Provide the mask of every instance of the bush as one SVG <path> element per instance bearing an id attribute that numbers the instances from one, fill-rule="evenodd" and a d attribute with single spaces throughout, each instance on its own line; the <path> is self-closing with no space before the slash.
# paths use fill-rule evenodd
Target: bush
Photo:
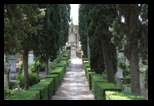
<path id="1" fill-rule="evenodd" d="M 53 69 L 55 69 L 56 68 L 58 64 L 55 62 L 49 62 L 49 67 Z"/>
<path id="2" fill-rule="evenodd" d="M 54 78 L 45 78 L 40 81 L 41 82 L 48 83 L 49 87 L 48 85 L 48 99 L 52 99 L 51 98 L 54 93 L 54 85 L 55 87 L 54 82 Z"/>
<path id="3" fill-rule="evenodd" d="M 38 61 L 40 60 L 35 60 L 34 62 L 29 65 L 29 68 L 32 72 L 45 71 L 45 63 L 43 62 Z"/>
<path id="4" fill-rule="evenodd" d="M 59 85 L 62 81 L 64 76 L 64 72 L 63 67 L 56 67 L 55 69 L 50 71 L 49 74 L 59 74 L 60 78 L 60 80 Z"/>
<path id="5" fill-rule="evenodd" d="M 29 86 L 31 86 L 39 82 L 39 75 L 38 77 L 37 73 L 29 72 Z M 16 78 L 19 80 L 19 84 L 21 88 L 24 88 L 24 73 L 20 74 L 17 74 Z"/>
<path id="6" fill-rule="evenodd" d="M 88 79 L 89 83 L 90 90 L 94 91 L 94 81 L 106 81 L 107 83 L 106 75 L 104 74 L 101 75 L 94 72 L 90 72 L 88 73 L 89 75 L 89 81 Z"/>
<path id="7" fill-rule="evenodd" d="M 121 78 L 122 81 L 123 79 L 123 84 L 130 84 L 130 77 L 124 77 L 126 78 Z"/>
<path id="8" fill-rule="evenodd" d="M 40 97 L 39 99 L 42 100 L 48 100 L 48 91 L 49 93 L 48 88 L 49 84 L 48 83 L 40 82 L 37 84 L 36 84 L 29 88 L 29 91 L 39 91 Z"/>
<path id="9" fill-rule="evenodd" d="M 61 60 L 62 56 L 60 55 L 58 55 L 56 59 L 55 58 L 54 62 L 59 63 Z"/>
<path id="10" fill-rule="evenodd" d="M 11 90 L 7 89 L 5 85 L 4 88 L 4 99 L 5 99 L 10 96 L 12 95 L 12 94 Z"/>
<path id="11" fill-rule="evenodd" d="M 146 99 L 142 96 L 138 96 L 138 95 L 131 94 L 120 92 L 111 91 L 107 91 L 105 92 L 106 98 L 106 100 L 144 100 Z"/>
<path id="12" fill-rule="evenodd" d="M 71 46 L 67 46 L 66 49 L 67 50 L 71 50 Z"/>
<path id="13" fill-rule="evenodd" d="M 10 80 L 9 83 L 9 89 L 19 88 L 18 87 L 18 83 L 19 82 Z"/>
<path id="14" fill-rule="evenodd" d="M 108 91 L 120 91 L 122 90 L 115 85 L 116 84 L 105 82 L 107 81 L 95 81 L 94 84 L 94 95 L 96 100 L 105 100 L 106 96 L 105 98 L 105 92 Z"/>
<path id="15" fill-rule="evenodd" d="M 14 95 L 7 98 L 6 100 L 39 100 L 40 96 L 38 91 L 20 91 L 22 92 L 18 92 L 14 94 Z"/>
<path id="16" fill-rule="evenodd" d="M 50 74 L 45 76 L 47 77 L 45 78 L 54 78 L 54 94 L 58 88 L 58 87 L 60 83 L 60 81 L 59 74 Z"/>

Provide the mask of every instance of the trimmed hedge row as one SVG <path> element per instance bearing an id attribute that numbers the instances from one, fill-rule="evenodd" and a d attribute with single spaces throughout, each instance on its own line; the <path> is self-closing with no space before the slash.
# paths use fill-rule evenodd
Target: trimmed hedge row
<path id="1" fill-rule="evenodd" d="M 140 96 L 126 93 L 120 92 L 111 91 L 107 91 L 105 92 L 106 98 L 106 100 L 147 100 L 142 96 Z"/>
<path id="2" fill-rule="evenodd" d="M 115 85 L 116 84 L 105 82 L 107 81 L 94 81 L 94 96 L 96 100 L 105 100 L 105 92 L 108 91 L 120 91 L 122 90 Z"/>
<path id="3" fill-rule="evenodd" d="M 39 83 L 32 86 L 26 91 L 23 91 L 19 93 L 14 94 L 14 95 L 7 98 L 6 100 L 50 100 L 52 96 L 56 91 L 58 88 L 58 87 L 62 81 L 65 73 L 66 71 L 66 69 L 67 61 L 69 57 L 69 53 L 67 52 L 60 54 L 62 55 L 61 59 L 57 65 L 54 70 L 50 70 L 48 76 L 47 74 L 45 78 L 41 78 Z"/>
<path id="4" fill-rule="evenodd" d="M 29 88 L 29 91 L 39 91 L 40 96 L 40 100 L 48 100 L 49 99 L 48 95 L 48 91 L 49 89 L 48 88 L 49 84 L 44 82 L 38 82 L 40 83 L 36 84 Z"/>
<path id="5" fill-rule="evenodd" d="M 18 92 L 12 96 L 9 97 L 5 100 L 40 100 L 40 96 L 39 91 L 20 91 L 22 92 Z"/>
<path id="6" fill-rule="evenodd" d="M 89 88 L 94 94 L 95 100 L 144 100 L 146 99 L 142 96 L 135 95 L 131 94 L 129 94 L 122 92 L 122 89 L 117 87 L 116 85 L 112 83 L 108 83 L 107 79 L 106 74 L 103 73 L 102 75 L 96 73 L 91 71 L 90 65 L 88 59 L 89 58 L 82 58 L 83 66 L 87 80 L 88 80 Z"/>
<path id="7" fill-rule="evenodd" d="M 64 67 L 57 67 L 53 70 L 50 70 L 49 74 L 59 74 L 60 78 L 60 84 L 62 82 L 65 72 L 64 71 Z"/>
<path id="8" fill-rule="evenodd" d="M 60 79 L 59 74 L 50 74 L 45 76 L 47 77 L 45 78 L 54 78 L 54 94 L 58 88 L 58 87 L 60 83 Z"/>

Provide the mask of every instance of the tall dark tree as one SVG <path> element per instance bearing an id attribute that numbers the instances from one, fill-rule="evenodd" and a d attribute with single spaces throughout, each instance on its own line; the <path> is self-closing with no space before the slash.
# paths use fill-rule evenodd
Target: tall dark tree
<path id="1" fill-rule="evenodd" d="M 79 29 L 82 30 L 86 33 L 84 35 L 82 35 L 90 38 L 90 43 L 91 57 L 92 69 L 101 74 L 102 73 L 104 69 L 104 65 L 105 65 L 105 69 L 107 74 L 107 78 L 109 82 L 111 82 L 115 83 L 114 75 L 116 70 L 116 64 L 113 64 L 117 61 L 115 57 L 116 57 L 116 48 L 112 42 L 110 42 L 112 35 L 112 34 L 108 29 L 111 24 L 112 24 L 113 20 L 116 16 L 116 10 L 115 5 L 107 4 L 84 4 L 80 6 L 79 17 L 79 18 L 82 17 L 84 18 L 81 21 L 79 20 L 81 27 L 83 28 L 82 25 L 86 27 L 84 28 L 85 29 Z M 80 31 L 81 35 L 84 33 Z M 84 24 L 82 21 L 83 20 L 85 20 Z M 97 65 L 93 65 L 96 64 L 97 62 Z M 98 43 L 98 44 L 96 43 L 97 41 Z M 101 52 L 98 51 L 102 50 L 101 51 Z M 85 45 L 84 43 L 83 45 Z M 94 62 L 96 63 L 93 63 Z"/>
<path id="2" fill-rule="evenodd" d="M 28 69 L 28 53 L 31 49 L 32 51 L 31 41 L 32 43 L 32 36 L 36 35 L 36 34 L 38 27 L 39 26 L 35 26 L 31 25 L 36 21 L 36 17 L 38 14 L 38 5 L 36 4 L 5 4 L 4 7 L 4 21 L 5 19 L 4 27 L 5 25 L 4 32 L 4 41 L 5 39 L 4 45 L 4 49 L 5 53 L 12 54 L 16 53 L 21 51 L 23 54 L 23 58 L 24 72 L 25 86 L 25 90 L 27 90 L 29 86 Z"/>
<path id="3" fill-rule="evenodd" d="M 110 30 L 113 32 L 113 37 L 112 39 L 114 43 L 115 44 L 120 48 L 122 48 L 121 45 L 123 45 L 123 49 L 124 49 L 125 55 L 128 59 L 130 63 L 131 84 L 131 89 L 132 93 L 141 95 L 139 94 L 142 92 L 140 92 L 139 69 L 139 54 L 141 57 L 145 57 L 148 56 L 148 48 L 147 44 L 148 40 L 148 5 L 146 4 L 116 4 L 118 15 L 116 19 L 114 20 L 113 25 L 113 29 Z M 124 22 L 121 21 L 122 17 L 124 20 Z M 148 59 L 146 58 L 145 58 L 146 60 Z"/>

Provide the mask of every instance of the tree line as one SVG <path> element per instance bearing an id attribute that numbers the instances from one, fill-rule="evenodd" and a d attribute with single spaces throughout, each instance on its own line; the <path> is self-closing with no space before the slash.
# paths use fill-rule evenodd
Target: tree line
<path id="1" fill-rule="evenodd" d="M 79 13 L 79 32 L 81 40 L 82 48 L 82 49 L 84 53 L 84 57 L 88 57 L 90 59 L 91 69 L 97 73 L 99 73 L 106 72 L 107 76 L 107 80 L 110 82 L 115 83 L 115 79 L 114 77 L 115 73 L 117 70 L 117 54 L 116 49 L 120 50 L 124 50 L 124 55 L 128 58 L 130 66 L 131 85 L 131 89 L 132 93 L 137 94 L 141 94 L 140 90 L 139 65 L 139 59 L 141 59 L 144 64 L 148 64 L 148 4 L 80 4 Z"/>
<path id="2" fill-rule="evenodd" d="M 24 73 L 25 85 L 24 87 L 26 91 L 29 87 L 28 66 L 28 52 L 32 50 L 33 50 L 34 54 L 35 57 L 39 57 L 41 61 L 45 62 L 46 66 L 45 71 L 47 75 L 49 71 L 48 61 L 50 60 L 50 61 L 54 60 L 59 53 L 58 51 L 62 49 L 62 46 L 64 46 L 68 39 L 69 30 L 70 12 L 70 5 L 68 4 L 4 4 L 4 54 L 9 55 L 17 53 L 19 53 L 23 55 L 23 61 Z"/>

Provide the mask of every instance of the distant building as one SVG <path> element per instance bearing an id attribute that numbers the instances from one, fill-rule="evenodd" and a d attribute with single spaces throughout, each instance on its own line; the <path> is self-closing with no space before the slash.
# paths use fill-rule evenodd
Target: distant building
<path id="1" fill-rule="evenodd" d="M 78 49 L 82 46 L 80 46 L 80 40 L 79 42 L 80 38 L 78 30 L 78 25 L 73 25 L 73 20 L 71 19 L 70 29 L 69 30 L 69 34 L 68 45 L 74 47 Z"/>

